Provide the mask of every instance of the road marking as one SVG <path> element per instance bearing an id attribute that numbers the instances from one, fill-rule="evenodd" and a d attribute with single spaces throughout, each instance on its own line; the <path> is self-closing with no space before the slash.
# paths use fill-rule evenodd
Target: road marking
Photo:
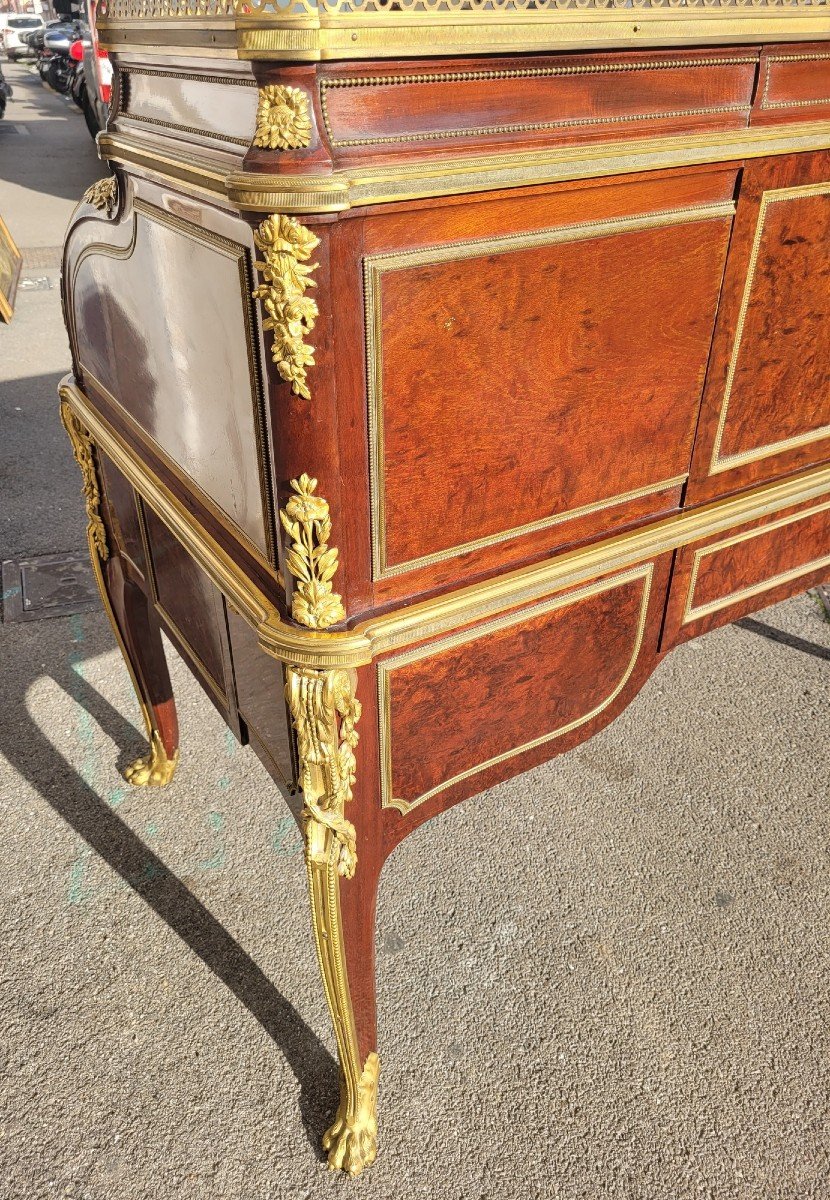
<path id="1" fill-rule="evenodd" d="M 10 127 L 17 133 L 22 136 L 31 136 L 30 130 L 24 125 L 20 124 L 14 124 Z"/>

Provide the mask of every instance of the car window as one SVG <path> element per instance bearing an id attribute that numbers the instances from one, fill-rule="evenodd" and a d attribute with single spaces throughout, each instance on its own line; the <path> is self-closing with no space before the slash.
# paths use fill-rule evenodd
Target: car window
<path id="1" fill-rule="evenodd" d="M 25 28 L 31 29 L 41 26 L 43 22 L 40 18 L 36 17 L 9 16 L 8 21 L 9 27 L 18 29 Z"/>

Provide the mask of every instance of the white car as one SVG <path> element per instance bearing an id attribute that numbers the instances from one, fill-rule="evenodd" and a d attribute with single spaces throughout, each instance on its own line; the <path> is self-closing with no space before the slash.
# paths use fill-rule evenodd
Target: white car
<path id="1" fill-rule="evenodd" d="M 33 30 L 44 26 L 44 21 L 41 16 L 32 14 L 20 14 L 10 13 L 5 15 L 5 19 L 0 32 L 0 37 L 9 61 L 14 61 L 29 54 L 29 45 L 23 40 L 22 35 L 29 33 Z"/>

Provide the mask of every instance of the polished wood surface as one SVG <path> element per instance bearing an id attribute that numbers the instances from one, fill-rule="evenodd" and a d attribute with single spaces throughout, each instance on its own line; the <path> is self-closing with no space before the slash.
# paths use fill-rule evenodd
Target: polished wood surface
<path id="1" fill-rule="evenodd" d="M 171 776 L 179 738 L 159 630 L 166 630 L 237 737 L 256 751 L 305 832 L 315 941 L 340 1049 L 344 1107 L 328 1145 L 332 1164 L 356 1173 L 372 1161 L 376 1025 L 374 920 L 378 883 L 385 860 L 406 835 L 453 804 L 574 746 L 614 720 L 673 646 L 830 576 L 830 266 L 830 71 L 826 43 L 415 60 L 303 63 L 167 54 L 162 65 L 134 45 L 116 58 L 114 117 L 101 143 L 116 165 L 116 189 L 79 207 L 67 239 L 63 279 L 75 378 L 61 392 L 85 486 L 93 558 L 159 752 L 158 778 Z M 539 181 L 535 163 L 545 155 L 561 174 Z M 282 149 L 270 144 L 271 121 L 290 133 Z M 291 384 L 301 362 L 310 395 Z"/>

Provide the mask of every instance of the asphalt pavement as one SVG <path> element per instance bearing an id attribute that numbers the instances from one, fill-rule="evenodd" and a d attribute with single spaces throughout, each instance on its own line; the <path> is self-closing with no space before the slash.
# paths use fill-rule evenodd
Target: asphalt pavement
<path id="1" fill-rule="evenodd" d="M 325 1197 L 603 1200 L 819 1200 L 830 1197 L 830 809 L 828 805 L 830 626 L 814 596 L 803 595 L 675 651 L 613 726 L 579 749 L 455 808 L 408 838 L 386 867 L 379 902 L 380 1152 L 376 1166 L 356 1182 L 329 1175 L 317 1147 L 337 1094 L 335 1052 L 309 932 L 300 836 L 255 758 L 235 743 L 175 653 L 169 653 L 184 736 L 176 783 L 165 792 L 131 791 L 118 772 L 141 749 L 139 714 L 107 622 L 99 611 L 0 627 L 0 946 L 0 1199 L 5 1200 L 317 1200 Z M 81 550 L 85 541 L 79 478 L 57 415 L 56 382 L 70 363 L 57 292 L 58 249 L 71 209 L 86 185 L 103 174 L 80 114 L 20 66 L 4 66 L 17 93 L 0 126 L 0 211 L 25 254 L 14 322 L 0 329 L 0 559 Z"/>

